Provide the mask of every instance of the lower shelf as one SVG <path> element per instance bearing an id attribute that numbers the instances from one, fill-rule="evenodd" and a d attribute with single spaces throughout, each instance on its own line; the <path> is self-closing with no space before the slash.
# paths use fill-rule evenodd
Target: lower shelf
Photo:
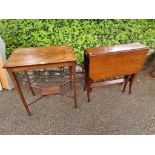
<path id="1" fill-rule="evenodd" d="M 60 92 L 60 86 L 54 86 L 50 87 L 42 88 L 42 90 L 41 95 L 45 96 L 55 94 Z"/>

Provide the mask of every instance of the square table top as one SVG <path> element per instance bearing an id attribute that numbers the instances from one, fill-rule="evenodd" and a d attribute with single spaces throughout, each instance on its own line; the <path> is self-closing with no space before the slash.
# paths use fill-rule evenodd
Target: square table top
<path id="1" fill-rule="evenodd" d="M 8 59 L 4 66 L 4 68 L 27 66 L 40 65 L 50 64 L 55 63 L 61 63 L 65 62 L 76 61 L 76 56 L 71 46 L 67 46 L 63 45 L 65 46 L 55 46 L 41 47 L 23 48 L 19 48 L 15 49 L 11 55 Z"/>
<path id="2" fill-rule="evenodd" d="M 130 44 L 124 44 L 112 46 L 97 47 L 95 48 L 88 48 L 86 49 L 86 53 L 91 56 L 100 55 L 108 53 L 123 52 L 130 51 L 135 50 L 133 51 L 143 49 L 148 49 L 148 47 L 142 44 L 138 43 L 132 43 Z"/>

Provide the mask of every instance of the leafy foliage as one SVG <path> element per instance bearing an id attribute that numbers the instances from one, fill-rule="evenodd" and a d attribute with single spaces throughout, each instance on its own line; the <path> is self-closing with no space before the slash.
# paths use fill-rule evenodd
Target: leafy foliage
<path id="1" fill-rule="evenodd" d="M 83 53 L 85 48 L 92 47 L 96 47 L 108 45 L 122 44 L 127 43 L 136 42 L 140 42 L 150 47 L 155 47 L 155 20 L 138 20 L 134 19 L 130 20 L 125 19 L 113 20 L 87 20 L 67 19 L 59 20 L 61 19 L 56 20 L 48 19 L 41 20 L 20 19 L 16 19 L 12 20 L 0 20 L 0 35 L 4 40 L 6 44 L 6 54 L 8 58 L 14 48 L 25 47 L 50 46 L 48 45 L 62 45 L 67 44 L 72 45 L 77 55 L 79 65 L 83 60 Z"/>

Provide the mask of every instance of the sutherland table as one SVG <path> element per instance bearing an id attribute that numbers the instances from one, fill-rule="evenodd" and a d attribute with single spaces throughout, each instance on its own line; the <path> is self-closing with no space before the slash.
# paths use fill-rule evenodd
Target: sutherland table
<path id="1" fill-rule="evenodd" d="M 131 44 L 127 44 L 114 46 L 110 46 L 94 48 L 90 48 L 86 49 L 84 57 L 85 75 L 85 89 L 87 88 L 88 103 L 90 100 L 90 93 L 94 87 L 105 86 L 111 84 L 120 83 L 124 83 L 124 85 L 123 92 L 124 92 L 129 81 L 129 92 L 131 95 L 131 89 L 133 82 L 134 79 L 137 72 L 140 71 L 143 65 L 149 48 L 139 43 L 133 43 Z M 124 76 L 124 78 L 117 79 L 109 81 L 99 82 L 97 81 L 104 79 L 116 77 L 120 77 L 118 76 Z"/>
<path id="2" fill-rule="evenodd" d="M 4 66 L 8 71 L 17 91 L 26 110 L 30 117 L 31 113 L 29 109 L 29 106 L 40 99 L 48 95 L 56 94 L 65 96 L 74 99 L 75 105 L 76 108 L 77 106 L 76 93 L 76 58 L 75 54 L 70 46 L 51 46 L 47 47 L 27 48 L 21 48 L 15 49 L 9 58 Z M 27 71 L 29 70 L 42 69 L 51 68 L 54 67 L 69 67 L 69 74 L 70 80 L 69 80 L 62 84 L 58 86 L 48 87 L 42 88 L 31 85 L 29 77 Z M 28 84 L 29 88 L 34 96 L 34 92 L 33 88 L 36 88 L 41 89 L 41 97 L 39 98 L 35 101 L 29 104 L 27 104 L 24 96 L 19 84 L 15 75 L 16 74 L 14 73 L 20 71 L 24 71 Z M 71 90 L 73 87 L 74 95 L 75 96 L 66 95 L 68 94 L 63 94 L 59 92 L 60 88 L 66 84 L 70 83 Z"/>

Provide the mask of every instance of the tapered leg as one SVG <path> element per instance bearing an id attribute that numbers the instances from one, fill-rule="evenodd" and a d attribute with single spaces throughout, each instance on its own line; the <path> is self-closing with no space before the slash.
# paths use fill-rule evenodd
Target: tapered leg
<path id="1" fill-rule="evenodd" d="M 90 81 L 90 85 L 91 87 L 92 82 L 93 83 L 91 79 Z M 92 88 L 90 87 L 90 93 L 91 91 L 92 93 Z"/>
<path id="2" fill-rule="evenodd" d="M 89 79 L 87 82 L 87 92 L 88 102 L 90 102 L 90 88 Z"/>
<path id="3" fill-rule="evenodd" d="M 72 79 L 72 68 L 73 67 L 69 66 L 69 73 L 70 85 L 70 86 L 71 91 L 73 86 Z"/>
<path id="4" fill-rule="evenodd" d="M 30 79 L 28 74 L 27 71 L 24 71 L 25 77 L 26 77 L 29 88 L 33 96 L 35 95 L 34 91 L 31 85 Z"/>
<path id="5" fill-rule="evenodd" d="M 125 83 L 124 81 L 124 86 L 122 92 L 124 93 L 127 85 L 129 81 L 129 75 L 125 75 L 124 77 Z"/>
<path id="6" fill-rule="evenodd" d="M 31 116 L 31 113 L 26 102 L 23 94 L 19 84 L 14 73 L 15 72 L 13 72 L 10 70 L 8 70 L 8 71 L 13 82 L 18 93 L 23 104 L 28 115 Z"/>
<path id="7" fill-rule="evenodd" d="M 129 88 L 129 94 L 131 94 L 131 90 L 132 88 L 133 82 L 136 76 L 136 74 L 132 74 L 129 80 L 130 81 Z"/>
<path id="8" fill-rule="evenodd" d="M 88 64 L 87 58 L 85 53 L 84 55 L 84 61 L 82 71 L 83 69 L 84 77 L 84 91 L 86 91 L 87 84 L 88 72 L 88 66 L 87 62 Z"/>
<path id="9" fill-rule="evenodd" d="M 77 104 L 76 91 L 76 64 L 75 62 L 72 66 L 73 82 L 73 86 L 74 96 L 75 105 L 75 108 L 77 108 Z"/>
<path id="10" fill-rule="evenodd" d="M 91 86 L 92 82 L 92 80 L 88 78 L 87 81 L 87 92 L 88 102 L 90 102 L 90 93 L 92 90 Z"/>
<path id="11" fill-rule="evenodd" d="M 85 69 L 84 70 L 84 91 L 86 91 L 87 83 L 87 73 Z"/>

